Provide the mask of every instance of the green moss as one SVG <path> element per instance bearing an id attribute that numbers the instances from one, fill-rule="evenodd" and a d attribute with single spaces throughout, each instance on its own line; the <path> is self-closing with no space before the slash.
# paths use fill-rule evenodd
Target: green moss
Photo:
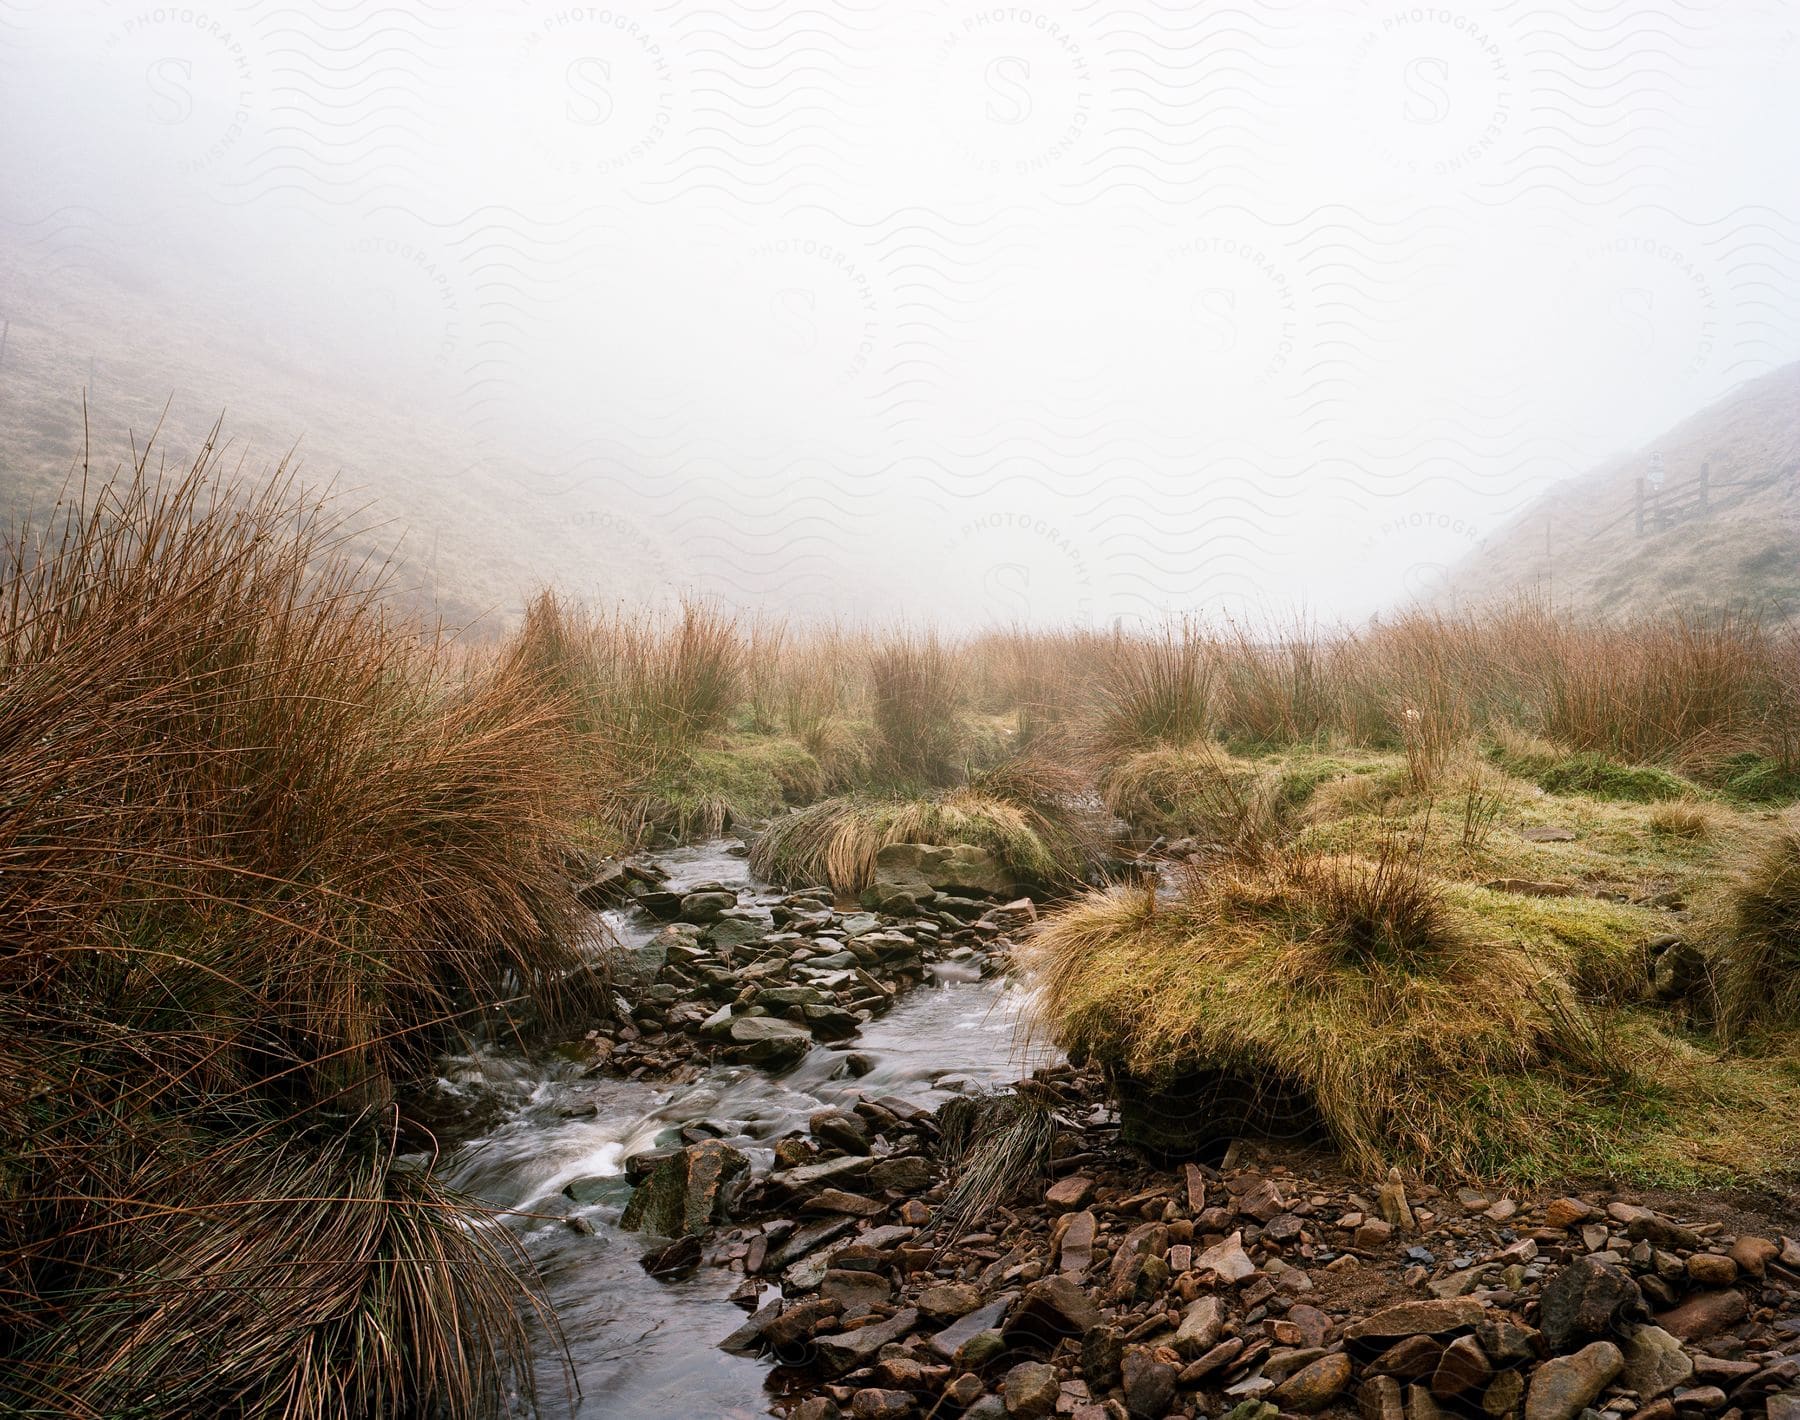
<path id="1" fill-rule="evenodd" d="M 1533 957 L 1564 975 L 1584 996 L 1623 1003 L 1640 997 L 1647 974 L 1646 944 L 1668 928 L 1665 918 L 1651 909 L 1586 896 L 1540 897 L 1459 884 L 1449 887 L 1451 898 L 1472 914 L 1478 932 L 1522 945 Z"/>
<path id="2" fill-rule="evenodd" d="M 738 735 L 719 746 L 695 749 L 668 757 L 654 769 L 640 788 L 643 818 L 679 838 L 718 832 L 734 823 L 770 817 L 790 803 L 807 802 L 822 792 L 823 776 L 816 758 L 797 742 L 786 737 Z"/>
<path id="3" fill-rule="evenodd" d="M 1708 777 L 1730 798 L 1750 803 L 1777 804 L 1800 800 L 1800 769 L 1787 768 L 1775 760 L 1753 753 L 1743 753 L 1729 758 Z"/>
<path id="4" fill-rule="evenodd" d="M 1547 793 L 1620 802 L 1654 802 L 1693 796 L 1699 792 L 1691 782 L 1660 766 L 1628 765 L 1599 752 L 1588 751 L 1566 755 L 1543 742 L 1523 741 L 1504 745 L 1488 745 L 1484 751 L 1489 759 L 1511 774 L 1535 783 Z"/>

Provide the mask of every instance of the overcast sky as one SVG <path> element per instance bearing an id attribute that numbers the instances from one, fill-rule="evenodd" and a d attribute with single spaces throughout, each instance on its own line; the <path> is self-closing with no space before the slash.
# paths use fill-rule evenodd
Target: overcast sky
<path id="1" fill-rule="evenodd" d="M 1745 379 L 1800 357 L 1800 17 L 1781 4 L 1220 5 L 706 4 L 223 3 L 203 6 L 0 0 L 0 316 L 32 308 L 34 339 L 79 371 L 116 353 L 141 402 L 177 395 L 199 419 L 230 399 L 372 489 L 429 455 L 455 487 L 405 510 L 448 536 L 490 538 L 501 576 L 620 596 L 691 588 L 778 611 L 1049 622 L 1264 607 L 1354 616 L 1420 591 L 1549 486 L 1637 444 Z M 19 338 L 0 358 L 0 414 L 12 428 L 44 390 L 23 383 Z M 58 314 L 113 289 L 130 293 L 130 322 Z M 392 432 L 391 450 L 341 438 L 375 416 Z"/>

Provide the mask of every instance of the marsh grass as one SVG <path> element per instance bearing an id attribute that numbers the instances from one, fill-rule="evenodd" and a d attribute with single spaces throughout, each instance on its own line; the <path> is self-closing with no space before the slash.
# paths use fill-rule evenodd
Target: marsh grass
<path id="1" fill-rule="evenodd" d="M 1215 1069 L 1250 1081 L 1267 1076 L 1303 1092 L 1347 1158 L 1368 1168 L 1401 1159 L 1451 1173 L 1481 1173 L 1528 1140 L 1543 1121 L 1506 1093 L 1505 1081 L 1541 1077 L 1572 1101 L 1618 1086 L 1620 1072 L 1604 1048 L 1601 1030 L 1568 981 L 1517 943 L 1491 939 L 1482 921 L 1395 843 L 1371 859 L 1289 854 L 1194 874 L 1176 899 L 1160 903 L 1148 888 L 1117 888 L 1061 910 L 1043 923 L 1030 946 L 1046 1029 L 1065 1048 L 1144 1081 L 1165 1081 L 1192 1070 Z"/>
<path id="2" fill-rule="evenodd" d="M 282 473 L 260 488 L 230 491 L 210 445 L 183 476 L 160 477 L 148 458 L 19 530 L 6 546 L 0 609 L 0 1181 L 0 1406 L 58 1413 L 131 1414 L 153 1395 L 165 1413 L 491 1414 L 512 1381 L 529 1384 L 517 1309 L 531 1288 L 503 1241 L 426 1175 L 399 1172 L 391 1156 L 407 1088 L 455 1033 L 552 1025 L 590 1007 L 602 983 L 572 945 L 575 906 L 563 862 L 587 803 L 572 758 L 564 696 L 517 647 L 483 658 L 452 655 L 431 632 L 394 617 L 383 600 L 382 568 L 345 556 L 340 527 Z"/>

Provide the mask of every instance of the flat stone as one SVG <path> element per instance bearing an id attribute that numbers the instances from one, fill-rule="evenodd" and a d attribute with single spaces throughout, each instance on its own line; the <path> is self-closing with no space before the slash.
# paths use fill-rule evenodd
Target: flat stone
<path id="1" fill-rule="evenodd" d="M 883 1346 L 901 1340 L 918 1321 L 919 1314 L 915 1308 L 905 1308 L 887 1320 L 847 1332 L 816 1336 L 813 1342 L 819 1365 L 828 1375 L 839 1375 L 872 1361 Z"/>
<path id="2" fill-rule="evenodd" d="M 1399 1303 L 1349 1325 L 1344 1332 L 1346 1340 L 1396 1338 L 1415 1335 L 1438 1335 L 1475 1326 L 1488 1311 L 1486 1302 L 1468 1297 L 1446 1299 L 1420 1300 Z"/>
<path id="3" fill-rule="evenodd" d="M 930 1321 L 946 1323 L 971 1313 L 981 1304 L 981 1291 L 972 1284 L 959 1282 L 946 1282 L 928 1288 L 918 1296 L 916 1304 L 923 1317 Z"/>
<path id="4" fill-rule="evenodd" d="M 820 1189 L 802 1204 L 802 1211 L 808 1213 L 842 1214 L 863 1217 L 871 1217 L 884 1211 L 886 1205 L 867 1196 L 833 1188 Z"/>
<path id="5" fill-rule="evenodd" d="M 1255 1275 L 1258 1269 L 1242 1248 L 1242 1234 L 1241 1229 L 1223 1241 L 1200 1254 L 1193 1262 L 1193 1270 L 1201 1274 L 1212 1273 L 1228 1284 L 1235 1284 Z"/>
<path id="6" fill-rule="evenodd" d="M 903 1193 L 920 1192 L 931 1186 L 931 1167 L 927 1160 L 917 1155 L 904 1155 L 882 1159 L 871 1166 L 867 1176 L 868 1185 L 880 1191 Z"/>
<path id="7" fill-rule="evenodd" d="M 842 1304 L 847 1319 L 865 1315 L 875 1307 L 888 1301 L 892 1294 L 892 1286 L 884 1275 L 874 1272 L 839 1269 L 828 1269 L 819 1284 L 819 1295 Z"/>
<path id="8" fill-rule="evenodd" d="M 1595 1341 L 1573 1355 L 1555 1357 L 1543 1363 L 1532 1376 L 1526 1396 L 1525 1420 L 1572 1420 L 1594 1401 L 1623 1368 L 1623 1357 L 1618 1347 L 1609 1341 Z"/>
<path id="9" fill-rule="evenodd" d="M 1172 1344 L 1184 1360 L 1192 1361 L 1213 1348 L 1221 1337 L 1226 1317 L 1224 1304 L 1217 1295 L 1207 1294 L 1196 1298 L 1186 1309 Z"/>
<path id="10" fill-rule="evenodd" d="M 1085 1208 L 1093 1196 L 1095 1185 L 1093 1178 L 1079 1174 L 1072 1174 L 1056 1181 L 1045 1191 L 1044 1200 L 1046 1205 L 1058 1211 L 1069 1211 Z"/>
<path id="11" fill-rule="evenodd" d="M 999 1328 L 1018 1293 L 1004 1293 L 963 1316 L 931 1337 L 928 1343 L 930 1349 L 945 1360 L 953 1360 L 966 1343 L 978 1334 Z"/>

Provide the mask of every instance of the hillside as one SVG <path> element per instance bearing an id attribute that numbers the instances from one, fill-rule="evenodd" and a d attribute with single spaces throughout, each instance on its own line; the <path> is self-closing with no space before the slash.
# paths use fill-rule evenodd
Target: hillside
<path id="1" fill-rule="evenodd" d="M 1784 613 L 1800 608 L 1800 362 L 1746 383 L 1638 450 L 1554 489 L 1455 567 L 1441 602 L 1468 607 L 1524 589 L 1548 594 L 1558 607 L 1613 614 L 1663 609 L 1672 605 L 1710 608 L 1744 603 Z"/>

